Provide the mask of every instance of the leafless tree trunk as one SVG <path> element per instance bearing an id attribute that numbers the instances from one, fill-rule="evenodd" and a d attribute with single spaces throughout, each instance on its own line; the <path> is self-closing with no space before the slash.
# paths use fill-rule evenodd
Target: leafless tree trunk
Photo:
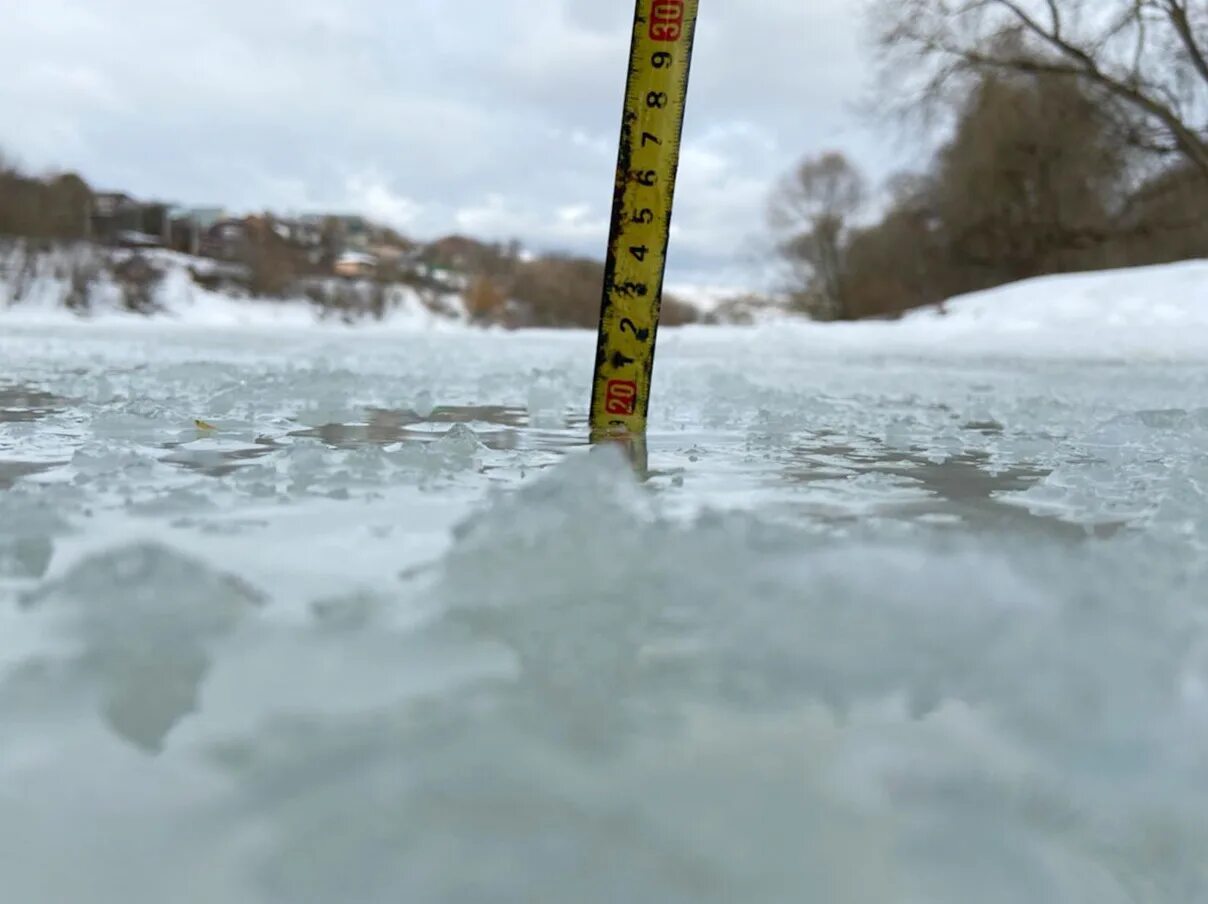
<path id="1" fill-rule="evenodd" d="M 777 186 L 771 202 L 770 218 L 773 228 L 785 236 L 780 245 L 781 253 L 792 266 L 802 287 L 808 287 L 807 295 L 821 302 L 812 313 L 821 319 L 841 319 L 846 316 L 846 302 L 843 289 L 843 244 L 850 219 L 859 211 L 865 200 L 866 190 L 863 176 L 842 154 L 828 153 L 805 161 Z"/>

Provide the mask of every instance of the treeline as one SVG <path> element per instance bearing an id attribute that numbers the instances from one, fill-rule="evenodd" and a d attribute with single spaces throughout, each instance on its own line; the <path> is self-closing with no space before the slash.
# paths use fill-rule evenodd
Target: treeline
<path id="1" fill-rule="evenodd" d="M 990 0 L 956 7 L 941 0 L 874 0 L 888 101 L 899 111 L 920 112 L 952 122 L 950 136 L 923 172 L 897 174 L 877 194 L 847 157 L 835 152 L 806 160 L 779 185 L 772 202 L 772 223 L 782 234 L 781 252 L 793 266 L 796 307 L 819 320 L 883 317 L 965 293 L 1040 275 L 1168 262 L 1208 255 L 1208 227 L 1203 214 L 1208 196 L 1208 13 L 1178 0 L 1128 0 Z M 875 204 L 881 216 L 869 226 L 868 213 Z"/>
<path id="2" fill-rule="evenodd" d="M 269 228 L 257 224 L 248 232 L 247 257 L 249 280 L 255 294 L 270 298 L 299 293 L 298 285 L 305 285 L 303 292 L 320 306 L 362 310 L 377 317 L 386 312 L 381 300 L 386 286 L 402 284 L 417 289 L 432 308 L 439 309 L 450 289 L 458 293 L 472 321 L 484 325 L 501 325 L 511 328 L 593 328 L 598 325 L 604 276 L 602 261 L 565 254 L 526 255 L 518 242 L 500 243 L 483 242 L 460 236 L 448 237 L 418 248 L 407 260 L 382 261 L 360 282 L 370 284 L 366 293 L 314 281 L 318 271 Z M 664 295 L 661 322 L 669 327 L 698 321 L 698 310 L 670 295 Z"/>
<path id="3" fill-rule="evenodd" d="M 45 179 L 38 179 L 24 175 L 0 153 L 0 236 L 7 235 L 47 241 L 65 241 L 86 238 L 92 202 L 92 191 L 84 180 L 75 174 L 64 174 Z"/>
<path id="4" fill-rule="evenodd" d="M 553 254 L 530 259 L 514 258 L 474 278 L 464 295 L 468 309 L 474 319 L 486 322 L 501 322 L 510 326 L 595 328 L 599 322 L 604 266 L 599 261 L 581 257 Z M 664 294 L 660 322 L 667 326 L 677 326 L 697 321 L 700 315 L 696 309 L 669 294 Z"/>

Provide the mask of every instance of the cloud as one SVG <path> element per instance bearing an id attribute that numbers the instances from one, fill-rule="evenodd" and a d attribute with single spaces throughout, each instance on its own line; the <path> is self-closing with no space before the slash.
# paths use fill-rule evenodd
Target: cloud
<path id="1" fill-rule="evenodd" d="M 373 220 L 403 231 L 411 229 L 421 217 L 424 209 L 422 204 L 398 192 L 391 186 L 389 178 L 382 173 L 372 171 L 353 175 L 348 178 L 346 190 L 350 200 L 349 209 L 361 212 Z"/>
<path id="2" fill-rule="evenodd" d="M 0 144 L 30 166 L 76 168 L 99 186 L 125 188 L 145 196 L 247 209 L 360 211 L 422 237 L 459 230 L 599 256 L 606 237 L 632 6 L 588 0 L 509 0 L 503 3 L 453 5 L 427 0 L 212 0 L 202 4 L 164 4 L 155 0 L 43 0 L 5 4 L 0 53 L 10 76 L 0 82 Z M 893 164 L 849 111 L 863 89 L 865 64 L 854 0 L 721 0 L 703 5 L 689 107 L 670 267 L 682 276 L 743 269 L 757 279 L 767 193 L 776 178 L 803 154 L 841 146 L 879 173 Z"/>

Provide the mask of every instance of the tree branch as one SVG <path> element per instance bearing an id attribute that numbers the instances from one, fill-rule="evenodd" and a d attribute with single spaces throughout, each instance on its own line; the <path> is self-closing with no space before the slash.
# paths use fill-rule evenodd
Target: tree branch
<path id="1" fill-rule="evenodd" d="M 1047 0 L 1047 4 L 1050 12 L 1052 32 L 1058 39 L 1062 38 L 1062 30 L 1063 32 L 1062 19 L 1057 0 Z"/>
<path id="2" fill-rule="evenodd" d="M 1068 41 L 1059 34 L 1046 29 L 1013 0 L 995 0 L 999 5 L 1007 9 L 1030 31 L 1062 55 L 1078 60 L 1088 73 L 1098 72 L 1099 68 L 1098 64 L 1088 52 Z"/>
<path id="3" fill-rule="evenodd" d="M 1201 78 L 1208 84 L 1208 58 L 1200 45 L 1192 28 L 1185 4 L 1181 3 L 1177 0 L 1164 0 L 1164 9 L 1183 45 L 1193 66 Z"/>
<path id="4" fill-rule="evenodd" d="M 985 0 L 980 6 L 996 5 L 1009 11 L 1022 25 L 1067 62 L 1050 61 L 1024 56 L 1002 57 L 969 48 L 961 48 L 935 41 L 931 48 L 957 56 L 973 66 L 1040 75 L 1075 77 L 1087 79 L 1161 122 L 1172 134 L 1176 143 L 1198 169 L 1208 176 L 1208 144 L 1183 119 L 1174 105 L 1164 102 L 1145 90 L 1136 73 L 1133 82 L 1125 81 L 1104 70 L 1093 56 L 1083 49 L 1047 30 L 1014 0 Z M 1161 0 L 1169 6 L 1180 9 L 1176 0 Z M 1191 34 L 1192 46 L 1199 50 Z M 1139 2 L 1134 9 L 1140 10 Z"/>

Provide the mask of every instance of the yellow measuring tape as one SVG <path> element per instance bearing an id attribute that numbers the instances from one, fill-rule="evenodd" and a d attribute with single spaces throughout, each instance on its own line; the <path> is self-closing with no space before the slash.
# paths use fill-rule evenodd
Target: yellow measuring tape
<path id="1" fill-rule="evenodd" d="M 699 0 L 638 0 L 619 152 L 590 417 L 591 430 L 595 439 L 640 435 L 645 431 L 674 195 Z"/>

